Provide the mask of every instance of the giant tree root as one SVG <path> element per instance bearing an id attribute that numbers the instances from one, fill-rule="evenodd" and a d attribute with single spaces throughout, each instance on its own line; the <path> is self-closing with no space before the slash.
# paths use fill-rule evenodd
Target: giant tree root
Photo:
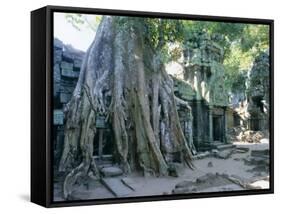
<path id="1" fill-rule="evenodd" d="M 115 150 L 115 158 L 125 173 L 130 173 L 131 168 L 143 170 L 144 175 L 163 176 L 168 175 L 170 163 L 175 161 L 176 155 L 180 157 L 181 162 L 187 164 L 190 168 L 194 168 L 192 161 L 192 153 L 188 141 L 193 138 L 190 132 L 190 138 L 186 139 L 181 128 L 176 105 L 176 99 L 173 88 L 173 81 L 166 72 L 163 63 L 155 50 L 145 44 L 142 32 L 141 20 L 137 18 L 128 18 L 133 25 L 125 31 L 118 24 L 118 17 L 104 16 L 96 33 L 95 39 L 87 52 L 81 70 L 78 82 L 70 102 L 67 106 L 66 125 L 64 149 L 60 164 L 60 170 L 69 172 L 65 179 L 64 186 L 64 195 L 66 199 L 71 195 L 73 187 L 80 177 L 88 176 L 89 170 L 99 177 L 98 169 L 92 157 L 94 137 L 96 133 L 96 116 L 105 115 L 108 126 L 113 130 L 114 136 L 112 140 Z M 181 101 L 186 108 L 190 108 L 187 102 Z M 81 163 L 77 165 L 77 159 L 81 158 Z"/>

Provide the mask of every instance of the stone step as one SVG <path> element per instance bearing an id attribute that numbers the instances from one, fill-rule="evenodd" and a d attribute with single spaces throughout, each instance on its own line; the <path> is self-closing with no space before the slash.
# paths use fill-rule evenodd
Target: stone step
<path id="1" fill-rule="evenodd" d="M 236 146 L 232 144 L 218 144 L 220 145 L 215 145 L 214 148 L 220 151 L 222 150 L 235 148 Z"/>
<path id="2" fill-rule="evenodd" d="M 133 190 L 128 187 L 124 185 L 120 178 L 102 178 L 101 181 L 107 189 L 111 192 L 117 197 L 125 197 L 129 195 L 129 194 L 133 192 Z"/>
<path id="3" fill-rule="evenodd" d="M 119 176 L 123 174 L 123 172 L 119 167 L 115 166 L 107 166 L 109 167 L 104 167 L 100 169 L 101 173 L 104 177 L 114 177 Z"/>
<path id="4" fill-rule="evenodd" d="M 252 150 L 251 152 L 251 156 L 264 157 L 262 156 L 268 157 L 269 155 L 269 149 L 264 149 L 262 150 Z"/>
<path id="5" fill-rule="evenodd" d="M 114 165 L 113 164 L 112 155 L 102 155 L 102 157 L 101 158 L 97 156 L 93 156 L 95 162 L 99 169 L 101 169 L 105 167 L 109 167 Z"/>
<path id="6" fill-rule="evenodd" d="M 103 166 L 101 167 L 108 166 L 112 166 L 113 164 L 113 162 L 111 161 L 97 160 L 95 160 L 95 163 L 99 166 Z"/>
<path id="7" fill-rule="evenodd" d="M 98 156 L 94 156 L 92 157 L 96 160 L 100 160 L 105 161 L 112 162 L 113 156 L 111 155 L 102 155 L 101 158 Z"/>
<path id="8" fill-rule="evenodd" d="M 198 160 L 198 159 L 202 159 L 207 157 L 210 156 L 210 152 L 208 151 L 204 152 L 198 152 L 195 156 L 194 154 L 193 159 Z"/>

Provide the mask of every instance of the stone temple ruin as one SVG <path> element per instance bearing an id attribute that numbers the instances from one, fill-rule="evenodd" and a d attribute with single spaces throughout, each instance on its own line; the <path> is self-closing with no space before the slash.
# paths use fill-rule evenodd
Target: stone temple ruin
<path id="1" fill-rule="evenodd" d="M 260 131 L 268 128 L 269 114 L 269 57 L 267 53 L 263 53 L 255 59 L 253 66 L 249 73 L 247 90 L 231 103 L 224 85 L 223 49 L 218 43 L 216 38 L 210 38 L 203 33 L 196 36 L 196 40 L 188 41 L 184 53 L 182 67 L 183 74 L 181 78 L 172 75 L 175 95 L 188 103 L 189 109 L 177 102 L 177 108 L 181 125 L 195 159 L 200 159 L 200 155 L 208 153 L 205 157 L 223 159 L 227 159 L 235 152 L 247 153 L 249 149 L 242 147 L 234 148 L 229 137 L 229 129 L 243 126 L 247 130 Z M 54 147 L 54 163 L 55 174 L 60 173 L 58 168 L 63 149 L 65 121 L 64 110 L 71 97 L 77 83 L 82 62 L 85 53 L 64 44 L 59 40 L 54 39 L 54 73 L 53 77 L 54 85 L 53 91 L 54 99 L 53 104 L 54 114 L 53 125 Z M 94 148 L 93 155 L 102 175 L 101 183 L 94 181 L 95 188 L 102 188 L 103 184 L 115 197 L 120 197 L 135 191 L 130 185 L 130 178 L 122 177 L 123 172 L 119 167 L 115 167 L 114 156 L 114 147 L 112 143 L 113 132 L 102 116 L 97 116 L 96 121 L 97 132 L 93 144 Z M 207 191 L 214 191 L 205 187 L 214 185 L 217 191 L 218 185 L 225 184 L 228 188 L 239 189 L 244 188 L 240 181 L 228 175 L 216 173 L 208 173 L 192 181 L 186 181 L 178 183 L 172 193 Z M 268 152 L 268 149 L 263 151 L 251 151 L 251 155 L 244 160 L 246 165 L 253 166 L 264 171 L 268 174 L 268 153 L 261 161 L 260 152 Z M 59 183 L 64 176 L 57 175 L 55 181 L 55 194 L 59 201 L 61 189 Z M 99 196 L 86 195 L 93 194 L 88 187 L 80 198 L 91 198 Z M 209 162 L 207 167 L 213 167 L 213 163 Z M 241 109 L 241 101 L 246 104 Z M 113 197 L 110 193 L 107 197 Z M 258 152 L 258 157 L 254 156 Z"/>
<path id="2" fill-rule="evenodd" d="M 249 123 L 248 125 L 250 130 L 256 131 L 267 130 L 269 126 L 269 87 L 270 89 L 269 82 L 269 57 L 268 53 L 262 53 L 255 59 L 254 64 L 250 72 L 250 78 L 248 90 L 248 101 Z"/>
<path id="3" fill-rule="evenodd" d="M 192 40 L 188 41 L 184 53 L 183 74 L 182 79 L 172 76 L 174 83 L 174 91 L 175 95 L 183 100 L 188 102 L 190 109 L 181 107 L 180 102 L 178 105 L 178 111 L 183 131 L 189 142 L 194 156 L 199 152 L 210 151 L 216 149 L 230 148 L 233 146 L 230 142 L 228 135 L 228 129 L 241 126 L 242 119 L 246 128 L 255 131 L 264 129 L 268 127 L 269 79 L 269 69 L 268 54 L 264 53 L 257 57 L 250 72 L 247 94 L 243 95 L 248 103 L 247 108 L 248 116 L 241 119 L 237 112 L 229 102 L 229 97 L 224 86 L 224 68 L 222 64 L 223 56 L 223 49 L 218 43 L 218 37 L 209 38 L 206 34 L 202 33 L 196 36 L 196 40 Z M 54 88 L 53 92 L 54 98 L 54 124 L 53 128 L 54 134 L 54 165 L 56 170 L 58 166 L 63 148 L 64 138 L 64 109 L 71 97 L 78 79 L 83 57 L 85 53 L 62 43 L 59 39 L 54 39 Z M 107 161 L 111 162 L 113 159 L 114 149 L 111 142 L 113 136 L 112 131 L 106 123 L 104 118 L 101 116 L 96 118 L 96 127 L 98 131 L 93 143 L 94 147 L 94 156 L 98 164 L 102 160 L 103 164 Z"/>
<path id="4" fill-rule="evenodd" d="M 230 107 L 228 112 L 232 113 L 231 117 L 227 117 L 228 119 L 228 124 L 227 124 L 229 136 L 230 136 L 231 140 L 236 140 L 250 142 L 259 142 L 263 137 L 268 137 L 269 129 L 269 101 L 270 81 L 269 77 L 270 73 L 269 60 L 269 56 L 267 52 L 263 52 L 255 58 L 252 68 L 249 70 L 244 92 L 233 93 L 233 97 L 230 103 Z"/>
<path id="5" fill-rule="evenodd" d="M 226 134 L 226 127 L 227 95 L 223 86 L 224 71 L 222 65 L 222 60 L 223 50 L 218 44 L 208 38 L 202 38 L 195 43 L 190 42 L 185 52 L 184 80 L 181 80 L 173 77 L 174 81 L 174 93 L 183 100 L 188 101 L 191 109 L 182 108 L 178 103 L 178 108 L 179 116 L 184 133 L 190 143 L 194 155 L 199 151 L 205 151 L 210 150 L 219 146 L 223 146 L 227 143 Z M 54 140 L 54 146 L 55 152 L 54 156 L 55 162 L 56 169 L 63 149 L 64 133 L 64 109 L 67 103 L 70 99 L 77 82 L 83 57 L 85 53 L 63 44 L 60 40 L 56 39 L 54 41 L 54 136 L 56 136 Z M 94 154 L 97 162 L 103 157 L 103 159 L 112 159 L 113 147 L 111 143 L 112 134 L 103 117 L 97 117 L 96 122 L 98 133 L 94 140 Z"/>
<path id="6" fill-rule="evenodd" d="M 53 125 L 54 139 L 54 165 L 58 167 L 59 159 L 63 150 L 64 134 L 64 109 L 66 105 L 69 101 L 75 88 L 79 75 L 83 57 L 85 53 L 81 51 L 75 49 L 70 46 L 63 44 L 59 39 L 54 39 L 54 65 L 53 70 L 54 72 L 53 77 L 53 81 L 54 85 L 53 92 L 54 99 L 53 100 L 53 106 L 54 112 L 53 119 L 54 127 Z"/>
<path id="7" fill-rule="evenodd" d="M 188 101 L 192 109 L 193 121 L 193 143 L 198 151 L 204 151 L 223 146 L 227 143 L 226 135 L 227 129 L 227 121 L 226 113 L 228 105 L 228 97 L 223 85 L 224 79 L 224 69 L 222 64 L 223 56 L 223 49 L 214 41 L 209 38 L 204 34 L 201 34 L 196 41 L 188 41 L 186 50 L 184 52 L 184 71 L 183 80 L 175 79 L 175 94 L 184 100 Z"/>

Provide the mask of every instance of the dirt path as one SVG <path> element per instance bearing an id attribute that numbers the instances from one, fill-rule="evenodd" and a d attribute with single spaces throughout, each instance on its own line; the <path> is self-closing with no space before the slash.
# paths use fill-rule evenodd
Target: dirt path
<path id="1" fill-rule="evenodd" d="M 135 196 L 139 196 L 162 195 L 171 194 L 176 185 L 184 181 L 187 182 L 199 182 L 196 192 L 210 192 L 243 190 L 244 188 L 232 182 L 226 182 L 222 179 L 217 179 L 217 182 L 210 180 L 210 183 L 201 183 L 199 178 L 203 178 L 207 176 L 218 175 L 228 175 L 237 178 L 240 182 L 251 184 L 259 188 L 269 188 L 269 183 L 268 179 L 260 179 L 268 176 L 268 172 L 264 171 L 263 168 L 256 167 L 255 162 L 252 163 L 253 158 L 251 154 L 253 150 L 263 151 L 269 149 L 269 145 L 268 140 L 264 140 L 260 143 L 253 143 L 233 142 L 239 148 L 248 148 L 249 150 L 244 153 L 240 153 L 234 152 L 228 159 L 222 159 L 212 156 L 193 161 L 197 169 L 193 170 L 186 168 L 179 173 L 179 177 L 144 177 L 138 174 L 132 174 L 126 178 L 127 183 L 135 190 L 126 195 L 126 197 Z M 115 197 L 110 191 L 97 181 L 92 181 L 87 185 L 77 186 L 73 193 L 75 197 L 72 199 L 87 199 L 110 198 Z M 55 200 L 64 200 L 60 197 L 61 193 L 60 185 L 57 184 L 55 191 Z M 125 177 L 116 177 L 116 179 L 121 179 Z M 206 178 L 208 182 L 208 177 Z"/>

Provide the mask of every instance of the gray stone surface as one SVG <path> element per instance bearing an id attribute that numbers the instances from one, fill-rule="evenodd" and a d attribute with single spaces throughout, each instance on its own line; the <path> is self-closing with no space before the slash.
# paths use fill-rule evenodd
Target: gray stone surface
<path id="1" fill-rule="evenodd" d="M 269 156 L 269 149 L 266 149 L 262 150 L 252 150 L 251 152 L 251 156 L 259 157 L 268 156 Z"/>
<path id="2" fill-rule="evenodd" d="M 236 147 L 236 151 L 234 152 L 239 153 L 245 153 L 249 152 L 249 148 L 245 147 Z"/>
<path id="3" fill-rule="evenodd" d="M 101 169 L 101 171 L 102 175 L 106 177 L 110 177 L 119 176 L 123 174 L 123 172 L 119 167 L 113 166 L 109 166 L 111 167 L 105 167 Z"/>
<path id="4" fill-rule="evenodd" d="M 53 81 L 54 85 L 53 90 L 53 108 L 57 111 L 54 114 L 54 151 L 54 157 L 56 168 L 60 160 L 63 147 L 64 137 L 64 132 L 59 130 L 64 130 L 63 112 L 67 103 L 69 102 L 72 96 L 74 90 L 79 76 L 81 66 L 81 62 L 85 54 L 84 52 L 75 49 L 68 45 L 63 44 L 63 42 L 56 38 L 54 38 L 53 59 Z"/>
<path id="5" fill-rule="evenodd" d="M 135 180 L 131 178 L 125 177 L 121 179 L 122 183 L 126 186 L 130 188 L 131 190 L 135 191 L 136 189 L 137 184 Z"/>
<path id="6" fill-rule="evenodd" d="M 128 187 L 125 185 L 123 183 L 120 178 L 102 178 L 101 180 L 103 184 L 107 187 L 109 191 L 113 193 L 116 197 L 124 197 L 129 195 L 133 190 Z"/>
<path id="7" fill-rule="evenodd" d="M 208 151 L 204 152 L 197 153 L 196 156 L 195 154 L 193 158 L 196 160 L 205 158 L 209 156 L 210 156 L 211 153 Z"/>
<path id="8" fill-rule="evenodd" d="M 218 145 L 217 148 L 220 152 L 221 151 L 223 150 L 235 148 L 235 145 L 231 144 L 224 144 L 222 145 Z"/>
<path id="9" fill-rule="evenodd" d="M 216 154 L 215 155 L 216 158 L 222 159 L 226 159 L 230 158 L 233 153 L 234 153 L 234 150 L 232 149 L 229 149 L 221 151 Z"/>
<path id="10" fill-rule="evenodd" d="M 179 183 L 175 185 L 175 187 L 172 192 L 174 194 L 179 194 L 197 192 L 215 192 L 220 191 L 237 190 L 241 190 L 243 189 L 240 185 L 235 183 L 231 180 L 230 180 L 228 175 L 226 174 L 212 173 L 208 173 L 204 175 L 199 177 L 195 180 L 191 181 L 186 180 L 186 181 L 179 182 Z"/>

